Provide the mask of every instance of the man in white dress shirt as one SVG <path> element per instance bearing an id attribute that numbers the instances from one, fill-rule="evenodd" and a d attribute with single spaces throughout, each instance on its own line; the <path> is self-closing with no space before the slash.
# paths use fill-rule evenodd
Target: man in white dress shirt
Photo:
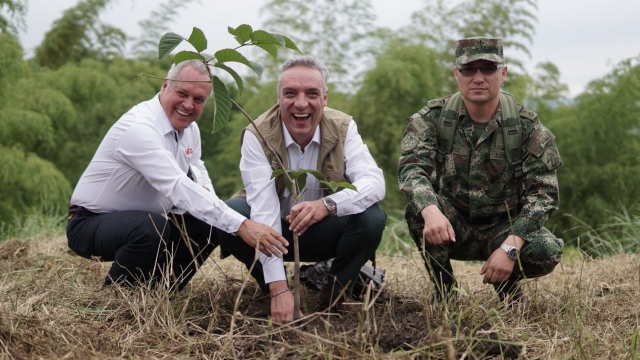
<path id="1" fill-rule="evenodd" d="M 160 283 L 170 289 L 183 288 L 218 244 L 219 233 L 234 233 L 229 242 L 242 242 L 253 248 L 260 238 L 260 249 L 266 257 L 286 253 L 286 240 L 277 232 L 268 226 L 248 219 L 227 206 L 216 195 L 201 158 L 201 143 L 199 129 L 194 121 L 199 118 L 212 91 L 208 70 L 199 60 L 181 62 L 170 70 L 158 95 L 133 107 L 114 124 L 104 138 L 72 194 L 67 230 L 68 246 L 82 257 L 114 262 L 102 286 L 116 282 L 131 285 L 147 282 Z M 199 173 L 201 186 L 195 182 L 193 173 Z"/>
<path id="2" fill-rule="evenodd" d="M 243 133 L 240 168 L 246 192 L 246 198 L 239 197 L 226 201 L 228 205 L 253 220 L 268 225 L 283 235 L 289 242 L 289 252 L 282 258 L 259 256 L 260 262 L 255 264 L 252 274 L 262 289 L 263 295 L 248 306 L 252 315 L 270 315 L 277 322 L 291 320 L 293 316 L 293 296 L 288 289 L 283 261 L 293 261 L 293 232 L 299 233 L 300 255 L 301 261 L 319 261 L 334 258 L 327 281 L 320 291 L 320 298 L 326 306 L 335 302 L 340 310 L 357 310 L 357 306 L 340 306 L 354 303 L 338 296 L 343 292 L 349 298 L 361 267 L 372 257 L 380 242 L 387 217 L 377 203 L 385 197 L 384 177 L 357 131 L 356 124 L 349 115 L 327 107 L 327 68 L 318 60 L 307 55 L 292 58 L 282 66 L 278 83 L 278 103 L 256 120 L 256 125 L 288 169 L 311 169 L 321 171 L 325 178 L 335 181 L 347 181 L 356 186 L 358 191 L 345 189 L 332 194 L 323 188 L 315 177 L 308 176 L 301 202 L 292 207 L 291 197 L 281 176 L 272 180 L 271 173 L 277 166 L 274 156 L 250 124 Z M 223 236 L 220 240 L 223 250 L 228 251 L 250 268 L 254 261 L 254 249 L 239 242 L 226 241 L 231 237 Z"/>

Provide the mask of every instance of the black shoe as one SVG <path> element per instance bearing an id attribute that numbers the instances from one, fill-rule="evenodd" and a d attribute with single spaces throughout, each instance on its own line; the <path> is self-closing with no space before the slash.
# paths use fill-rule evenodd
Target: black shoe
<path id="1" fill-rule="evenodd" d="M 505 302 L 506 301 L 510 304 L 512 304 L 520 301 L 523 295 L 521 284 L 519 280 L 514 281 L 512 280 L 508 280 L 500 283 L 493 284 L 494 288 L 498 295 L 501 302 Z"/>
<path id="2" fill-rule="evenodd" d="M 342 312 L 361 312 L 364 308 L 364 304 L 356 299 L 348 295 L 342 295 L 338 300 L 337 296 L 334 296 L 331 286 L 325 283 L 322 286 L 319 293 L 319 296 L 322 302 L 327 308 L 333 305 L 331 308 Z"/>
<path id="3" fill-rule="evenodd" d="M 268 317 L 270 314 L 271 304 L 271 300 L 270 293 L 263 290 L 260 290 L 258 294 L 252 299 L 247 308 L 247 314 L 254 317 Z"/>

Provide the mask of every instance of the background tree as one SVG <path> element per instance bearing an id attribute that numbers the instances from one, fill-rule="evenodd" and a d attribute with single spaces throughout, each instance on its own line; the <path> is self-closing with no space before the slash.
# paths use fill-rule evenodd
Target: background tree
<path id="1" fill-rule="evenodd" d="M 0 33 L 6 32 L 16 36 L 20 30 L 26 30 L 25 18 L 28 10 L 28 0 L 0 0 Z"/>
<path id="2" fill-rule="evenodd" d="M 28 75 L 26 65 L 22 59 L 22 50 L 16 39 L 12 35 L 0 33 L 0 95 L 0 225 L 12 222 L 33 211 L 46 211 L 68 200 L 71 188 L 69 183 L 55 165 L 43 159 L 54 149 L 54 127 L 51 118 L 45 113 L 30 107 L 33 103 L 24 99 L 31 99 L 35 94 L 16 98 L 20 92 L 21 87 Z"/>
<path id="3" fill-rule="evenodd" d="M 640 56 L 619 63 L 609 75 L 589 83 L 585 92 L 576 98 L 574 106 L 561 107 L 554 112 L 553 120 L 549 123 L 558 137 L 558 143 L 565 165 L 559 169 L 559 179 L 561 186 L 562 213 L 568 213 L 593 227 L 598 227 L 608 222 L 612 215 L 611 210 L 618 210 L 621 206 L 627 209 L 631 209 L 640 202 L 640 189 L 637 185 L 640 174 L 640 95 Z M 570 217 L 555 218 L 559 232 L 581 225 Z M 570 240 L 584 232 L 583 228 L 564 235 Z"/>
<path id="4" fill-rule="evenodd" d="M 359 130 L 377 163 L 384 171 L 387 194 L 383 204 L 386 210 L 404 208 L 404 195 L 398 190 L 397 175 L 398 159 L 400 155 L 400 142 L 406 123 L 405 119 L 421 109 L 429 100 L 443 95 L 445 77 L 450 76 L 450 72 L 444 73 L 439 65 L 439 53 L 422 45 L 407 45 L 400 43 L 390 43 L 383 55 L 378 57 L 375 67 L 365 74 L 361 88 L 355 96 L 350 110 L 358 124 Z"/>
<path id="5" fill-rule="evenodd" d="M 126 34 L 119 29 L 100 21 L 99 15 L 112 0 L 81 0 L 78 4 L 64 12 L 62 17 L 55 21 L 51 29 L 46 33 L 43 41 L 36 49 L 35 61 L 42 66 L 46 66 L 52 69 L 56 69 L 69 62 L 78 62 L 84 58 L 110 58 L 117 54 L 122 55 L 127 38 Z"/>
<path id="6" fill-rule="evenodd" d="M 355 73 L 364 70 L 361 65 L 368 53 L 369 45 L 373 35 L 375 16 L 372 5 L 370 0 L 269 0 L 261 10 L 267 17 L 263 27 L 277 33 L 289 34 L 294 42 L 306 53 L 321 58 L 330 71 L 333 83 L 343 88 L 352 89 Z"/>
<path id="7" fill-rule="evenodd" d="M 200 0 L 169 0 L 159 4 L 156 9 L 150 13 L 149 17 L 143 20 L 138 23 L 143 33 L 135 40 L 131 50 L 133 55 L 140 58 L 157 59 L 158 48 L 158 41 L 163 35 L 171 30 L 171 25 L 175 20 L 181 8 L 185 8 L 194 1 L 198 2 Z"/>

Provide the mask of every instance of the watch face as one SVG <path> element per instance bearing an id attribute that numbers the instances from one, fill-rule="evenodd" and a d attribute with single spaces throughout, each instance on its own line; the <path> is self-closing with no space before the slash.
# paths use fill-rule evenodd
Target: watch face
<path id="1" fill-rule="evenodd" d="M 517 259 L 517 249 L 514 248 L 510 250 L 508 256 L 512 259 Z"/>

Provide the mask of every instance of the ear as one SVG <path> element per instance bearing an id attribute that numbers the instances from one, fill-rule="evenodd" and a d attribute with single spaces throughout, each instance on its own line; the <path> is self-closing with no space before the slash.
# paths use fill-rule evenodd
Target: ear
<path id="1" fill-rule="evenodd" d="M 327 92 L 326 91 L 323 98 L 323 102 L 324 104 L 322 105 L 326 107 L 327 106 L 328 98 L 328 89 Z"/>

